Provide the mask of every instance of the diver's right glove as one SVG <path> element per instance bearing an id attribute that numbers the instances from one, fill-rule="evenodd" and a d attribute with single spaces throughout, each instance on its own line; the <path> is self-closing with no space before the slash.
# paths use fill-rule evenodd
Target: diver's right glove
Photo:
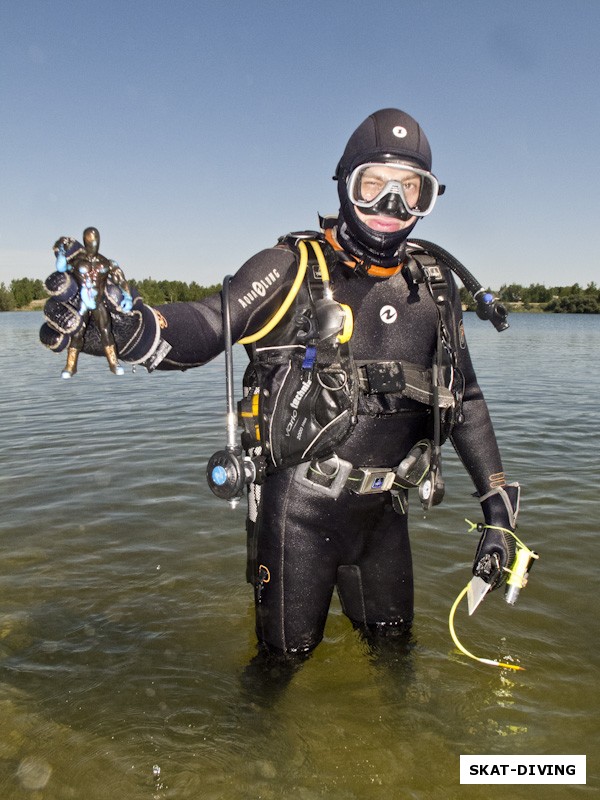
<path id="1" fill-rule="evenodd" d="M 134 364 L 144 364 L 149 370 L 153 369 L 170 348 L 161 338 L 158 317 L 155 311 L 145 303 L 134 288 L 131 296 L 109 281 L 106 288 L 104 298 L 111 318 L 112 330 L 120 360 Z M 55 352 L 62 352 L 69 344 L 72 336 L 82 325 L 80 290 L 76 281 L 68 271 L 61 270 L 57 258 L 57 270 L 46 279 L 45 285 L 50 297 L 44 307 L 45 321 L 39 333 L 41 343 Z M 99 331 L 91 318 L 86 328 L 83 351 L 88 354 L 102 356 L 104 351 Z M 76 241 L 74 247 L 82 247 Z"/>
<path id="2" fill-rule="evenodd" d="M 485 521 L 481 538 L 478 545 L 473 566 L 473 574 L 491 585 L 491 589 L 496 589 L 505 582 L 507 575 L 506 569 L 511 567 L 515 558 L 516 544 L 514 537 L 505 531 L 515 531 L 520 499 L 520 485 L 515 483 L 495 488 L 480 498 Z"/>

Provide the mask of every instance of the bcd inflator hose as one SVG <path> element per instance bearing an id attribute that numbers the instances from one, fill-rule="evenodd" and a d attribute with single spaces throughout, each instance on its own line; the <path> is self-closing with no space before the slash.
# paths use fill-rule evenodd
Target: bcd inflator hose
<path id="1" fill-rule="evenodd" d="M 433 256 L 437 258 L 457 275 L 477 303 L 477 316 L 481 319 L 490 321 L 499 332 L 506 330 L 509 326 L 507 319 L 507 310 L 503 304 L 489 292 L 486 291 L 468 269 L 451 254 L 443 248 L 436 244 L 425 240 L 411 238 L 410 242 L 424 249 Z"/>

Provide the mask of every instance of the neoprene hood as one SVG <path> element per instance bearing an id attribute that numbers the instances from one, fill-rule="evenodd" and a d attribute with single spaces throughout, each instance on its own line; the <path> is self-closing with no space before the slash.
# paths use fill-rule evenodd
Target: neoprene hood
<path id="1" fill-rule="evenodd" d="M 388 108 L 377 111 L 369 116 L 351 135 L 337 168 L 334 178 L 337 182 L 340 207 L 338 226 L 338 238 L 345 249 L 362 260 L 381 266 L 391 266 L 401 260 L 405 242 L 417 221 L 405 229 L 392 233 L 377 232 L 363 223 L 356 214 L 347 192 L 347 180 L 352 171 L 361 164 L 372 162 L 400 161 L 409 163 L 431 172 L 432 160 L 431 151 L 428 140 L 420 126 L 409 114 L 397 109 Z"/>

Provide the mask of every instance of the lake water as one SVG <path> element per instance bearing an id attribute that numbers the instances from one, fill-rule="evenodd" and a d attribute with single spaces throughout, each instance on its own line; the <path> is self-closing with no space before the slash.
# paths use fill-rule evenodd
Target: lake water
<path id="1" fill-rule="evenodd" d="M 383 663 L 373 660 L 334 601 L 323 642 L 275 705 L 265 705 L 244 692 L 239 676 L 255 651 L 251 589 L 245 582 L 244 512 L 214 499 L 203 477 L 208 456 L 224 444 L 223 360 L 186 373 L 147 375 L 143 369 L 116 379 L 102 359 L 82 358 L 76 379 L 61 380 L 62 360 L 36 343 L 41 313 L 0 313 L 1 498 L 0 537 L 0 794 L 1 800 L 232 800 L 288 798 L 342 800 L 490 798 L 582 798 L 596 796 L 600 783 L 598 652 L 599 613 L 597 500 L 599 475 L 600 316 L 512 314 L 510 330 L 500 334 L 470 313 L 465 322 L 474 360 L 491 409 L 509 478 L 523 483 L 520 536 L 542 555 L 516 605 L 510 608 L 496 592 L 470 617 L 460 607 L 455 621 L 461 642 L 480 656 L 514 660 L 527 670 L 515 672 L 478 664 L 455 651 L 446 624 L 451 603 L 468 580 L 477 537 L 463 519 L 480 519 L 471 484 L 450 450 L 446 456 L 447 499 L 424 519 L 414 502 L 411 513 L 416 582 L 415 646 L 409 655 Z M 587 786 L 459 786 L 459 754 L 587 754 Z M 236 352 L 236 374 L 241 373 L 245 356 Z"/>

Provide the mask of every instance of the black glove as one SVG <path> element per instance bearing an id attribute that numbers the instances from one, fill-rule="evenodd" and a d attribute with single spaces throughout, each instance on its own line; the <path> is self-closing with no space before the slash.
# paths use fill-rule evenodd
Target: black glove
<path id="1" fill-rule="evenodd" d="M 131 311 L 124 311 L 128 306 L 122 288 L 108 281 L 104 297 L 111 318 L 112 330 L 120 359 L 132 363 L 148 363 L 148 368 L 152 368 L 152 356 L 161 344 L 159 324 L 155 312 L 145 304 L 137 291 L 133 288 Z M 69 345 L 71 337 L 82 325 L 79 285 L 68 271 L 55 271 L 46 279 L 45 286 L 51 296 L 44 306 L 45 321 L 40 330 L 40 340 L 43 345 L 56 352 L 61 352 Z M 94 322 L 90 318 L 85 334 L 83 352 L 94 355 L 104 355 L 100 334 Z M 73 241 L 70 253 L 82 247 L 78 242 Z"/>
<path id="2" fill-rule="evenodd" d="M 519 508 L 520 488 L 518 484 L 509 484 L 492 490 L 480 499 L 485 521 L 484 530 L 478 545 L 473 566 L 473 574 L 491 585 L 491 589 L 496 589 L 504 583 L 507 577 L 505 569 L 511 567 L 515 558 L 516 544 L 514 537 L 498 528 L 502 528 L 511 531 L 515 530 Z"/>

